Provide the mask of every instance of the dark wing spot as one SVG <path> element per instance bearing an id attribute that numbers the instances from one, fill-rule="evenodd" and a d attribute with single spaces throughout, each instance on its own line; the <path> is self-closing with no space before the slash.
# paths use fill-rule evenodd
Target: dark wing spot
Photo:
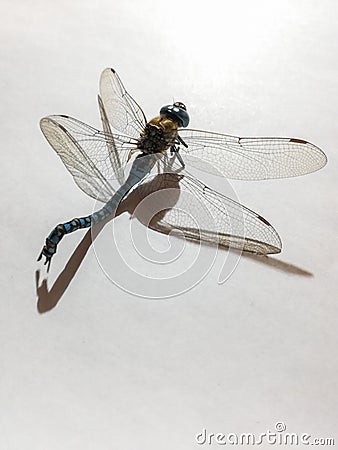
<path id="1" fill-rule="evenodd" d="M 264 223 L 269 226 L 271 226 L 271 225 L 266 219 L 261 216 L 258 216 L 258 219 L 262 221 Z"/>
<path id="2" fill-rule="evenodd" d="M 302 144 L 306 144 L 309 142 L 300 139 L 293 138 L 289 140 L 291 141 L 290 142 L 298 143 Z"/>
<path id="3" fill-rule="evenodd" d="M 67 131 L 63 125 L 59 124 L 58 123 L 59 128 L 66 133 L 67 133 Z"/>
<path id="4" fill-rule="evenodd" d="M 111 67 L 111 71 L 115 74 L 115 70 L 112 68 Z"/>
<path id="5" fill-rule="evenodd" d="M 69 118 L 69 116 L 68 115 L 60 114 L 60 116 L 65 118 Z"/>

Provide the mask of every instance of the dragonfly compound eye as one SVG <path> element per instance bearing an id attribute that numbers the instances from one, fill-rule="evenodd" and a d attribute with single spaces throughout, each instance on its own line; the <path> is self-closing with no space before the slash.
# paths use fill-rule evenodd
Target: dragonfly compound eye
<path id="1" fill-rule="evenodd" d="M 167 105 L 162 107 L 160 111 L 160 115 L 162 116 L 163 115 L 168 117 L 176 121 L 183 127 L 187 127 L 189 123 L 189 116 L 186 110 L 186 108 L 184 104 L 180 102 L 176 102 L 172 105 Z"/>

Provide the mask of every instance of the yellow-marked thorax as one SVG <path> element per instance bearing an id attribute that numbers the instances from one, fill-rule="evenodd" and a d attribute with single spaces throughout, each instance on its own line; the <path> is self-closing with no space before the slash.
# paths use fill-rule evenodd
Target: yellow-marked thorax
<path id="1" fill-rule="evenodd" d="M 164 153 L 174 142 L 177 136 L 178 129 L 176 123 L 170 119 L 159 116 L 149 121 L 144 129 L 141 133 L 137 147 L 141 151 L 148 154 L 157 153 Z"/>

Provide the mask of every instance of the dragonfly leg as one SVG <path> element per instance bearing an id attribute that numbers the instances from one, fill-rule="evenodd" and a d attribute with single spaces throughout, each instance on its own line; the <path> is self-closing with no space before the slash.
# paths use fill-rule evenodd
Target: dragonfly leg
<path id="1" fill-rule="evenodd" d="M 177 158 L 181 165 L 183 170 L 185 168 L 185 164 L 181 155 L 179 152 L 179 146 L 173 145 L 170 147 L 170 151 L 172 155 L 174 154 Z"/>
<path id="2" fill-rule="evenodd" d="M 180 143 L 186 148 L 188 148 L 188 146 L 185 141 L 184 141 L 180 135 L 177 135 L 177 139 L 179 142 Z"/>

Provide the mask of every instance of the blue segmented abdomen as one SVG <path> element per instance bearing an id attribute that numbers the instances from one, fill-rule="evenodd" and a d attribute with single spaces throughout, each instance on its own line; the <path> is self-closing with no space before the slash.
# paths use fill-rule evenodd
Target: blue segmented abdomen
<path id="1" fill-rule="evenodd" d="M 39 261 L 43 254 L 46 258 L 46 262 L 50 263 L 51 258 L 56 252 L 57 246 L 65 234 L 69 234 L 83 228 L 88 228 L 103 221 L 116 211 L 121 201 L 130 190 L 134 186 L 138 183 L 150 172 L 156 161 L 157 156 L 153 155 L 150 157 L 138 157 L 134 162 L 129 175 L 125 183 L 121 186 L 107 203 L 99 210 L 90 215 L 79 218 L 75 218 L 70 221 L 56 226 L 47 237 L 45 244 L 38 259 Z"/>
<path id="2" fill-rule="evenodd" d="M 97 211 L 90 215 L 80 218 L 75 218 L 68 222 L 63 223 L 56 226 L 51 232 L 48 236 L 46 240 L 46 245 L 49 253 L 53 255 L 56 251 L 56 247 L 59 243 L 65 234 L 69 234 L 79 229 L 92 227 L 91 226 L 103 221 L 108 217 L 115 212 L 117 208 L 123 197 L 119 191 L 101 208 L 101 209 Z"/>

